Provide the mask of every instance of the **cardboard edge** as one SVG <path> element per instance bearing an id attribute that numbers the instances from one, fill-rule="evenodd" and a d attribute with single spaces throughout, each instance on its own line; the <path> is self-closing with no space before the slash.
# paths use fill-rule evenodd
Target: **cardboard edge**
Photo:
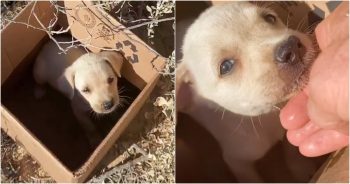
<path id="1" fill-rule="evenodd" d="M 315 183 L 349 183 L 349 148 L 348 146 L 331 154 L 313 176 L 310 182 Z"/>

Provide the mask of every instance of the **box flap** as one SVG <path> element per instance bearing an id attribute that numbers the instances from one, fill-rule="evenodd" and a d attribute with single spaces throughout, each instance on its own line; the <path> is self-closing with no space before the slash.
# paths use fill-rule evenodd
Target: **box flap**
<path id="1" fill-rule="evenodd" d="M 2 30 L 1 35 L 2 38 L 1 43 L 1 52 L 6 55 L 11 64 L 14 68 L 30 53 L 32 48 L 40 42 L 42 38 L 46 35 L 46 32 L 36 29 L 32 27 L 28 27 L 24 24 L 28 24 L 39 28 L 40 26 L 34 16 L 29 16 L 33 10 L 44 25 L 48 24 L 53 17 L 53 14 L 48 15 L 47 10 L 51 10 L 50 2 L 43 2 L 39 3 L 31 2 L 14 20 L 18 23 L 13 24 L 9 24 Z M 45 9 L 47 11 L 41 11 L 41 9 Z M 25 32 L 27 34 L 19 34 Z M 4 71 L 2 68 L 2 72 Z"/>

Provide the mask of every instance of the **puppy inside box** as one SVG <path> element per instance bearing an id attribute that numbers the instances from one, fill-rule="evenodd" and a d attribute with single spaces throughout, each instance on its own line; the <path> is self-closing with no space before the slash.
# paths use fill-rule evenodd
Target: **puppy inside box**
<path id="1" fill-rule="evenodd" d="M 49 38 L 44 38 L 33 50 L 30 55 L 25 58 L 3 85 L 2 96 L 2 102 L 5 107 L 17 117 L 19 121 L 23 123 L 27 129 L 33 133 L 59 160 L 71 170 L 77 170 L 89 157 L 96 148 L 90 146 L 88 140 L 84 131 L 73 114 L 69 99 L 64 96 L 63 94 L 47 85 L 45 85 L 46 93 L 42 98 L 36 98 L 34 92 L 37 85 L 33 77 L 33 66 L 36 56 L 44 44 L 49 41 Z M 141 91 L 138 88 L 122 77 L 118 79 L 118 89 L 122 91 L 120 95 L 125 97 L 126 102 L 124 106 L 117 107 L 112 113 L 104 115 L 97 115 L 91 114 L 91 119 L 99 134 L 104 138 L 131 104 Z"/>
<path id="2" fill-rule="evenodd" d="M 222 156 L 223 168 L 227 165 L 235 178 L 228 175 L 223 176 L 226 182 L 306 182 L 310 180 L 323 161 L 321 157 L 313 159 L 302 157 L 296 148 L 289 144 L 284 137 L 285 133 L 279 122 L 278 114 L 273 111 L 267 111 L 254 114 L 253 111 L 258 109 L 258 102 L 275 96 L 271 93 L 259 97 L 259 95 L 269 90 L 281 89 L 282 85 L 269 86 L 280 77 L 276 76 L 266 80 L 261 79 L 270 74 L 276 67 L 279 60 L 274 57 L 282 44 L 272 44 L 272 40 L 281 43 L 278 39 L 285 39 L 277 34 L 288 36 L 287 32 L 293 30 L 286 27 L 273 11 L 249 2 L 233 2 L 212 7 L 199 16 L 193 15 L 193 11 L 186 10 L 185 7 L 190 7 L 190 2 L 178 2 L 177 7 L 177 15 L 181 15 L 182 20 L 177 16 L 177 33 L 178 41 L 183 36 L 187 27 L 194 22 L 187 30 L 182 44 L 176 44 L 182 47 L 183 56 L 177 70 L 177 108 L 178 112 L 177 141 L 177 154 L 178 158 L 186 158 L 192 156 L 192 162 L 182 162 L 177 158 L 177 163 L 186 163 L 176 165 L 178 171 L 185 168 L 191 171 L 199 170 L 203 172 L 191 176 L 187 173 L 177 173 L 177 181 L 188 182 L 188 181 L 207 182 L 211 179 L 218 181 L 213 177 L 208 179 L 208 177 L 216 174 L 212 172 L 214 164 L 209 162 Z M 213 156 L 211 146 L 202 143 L 209 143 L 206 135 L 198 139 L 198 128 L 191 127 L 189 123 L 196 123 L 200 125 L 212 135 L 220 146 L 222 152 Z M 228 73 L 223 72 L 228 58 L 232 60 L 231 64 L 236 63 L 235 67 L 230 68 Z M 190 138 L 184 131 L 193 132 Z M 260 84 L 264 90 L 256 89 Z M 251 105 L 252 109 L 242 112 Z M 301 65 L 308 62 L 296 62 Z M 266 19 L 266 12 L 271 20 Z M 263 66 L 269 62 L 268 68 Z M 306 5 L 300 2 L 300 6 Z"/>

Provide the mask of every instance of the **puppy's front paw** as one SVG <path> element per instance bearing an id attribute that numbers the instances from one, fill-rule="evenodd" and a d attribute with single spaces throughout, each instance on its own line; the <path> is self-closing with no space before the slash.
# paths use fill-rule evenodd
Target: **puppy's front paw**
<path id="1" fill-rule="evenodd" d="M 34 95 L 36 99 L 39 99 L 43 98 L 46 93 L 46 91 L 44 87 L 42 86 L 36 86 L 34 90 Z"/>

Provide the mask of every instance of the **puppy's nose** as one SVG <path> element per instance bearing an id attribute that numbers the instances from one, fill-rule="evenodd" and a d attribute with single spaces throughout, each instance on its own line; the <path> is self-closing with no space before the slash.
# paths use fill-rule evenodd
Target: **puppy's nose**
<path id="1" fill-rule="evenodd" d="M 291 64 L 297 62 L 301 59 L 302 55 L 302 52 L 304 52 L 305 47 L 301 44 L 300 39 L 295 36 L 290 36 L 288 39 L 278 46 L 275 52 L 275 60 L 278 62 L 283 63 L 287 63 Z"/>
<path id="2" fill-rule="evenodd" d="M 103 102 L 103 108 L 106 110 L 108 110 L 112 108 L 114 104 L 113 101 L 114 100 L 109 100 L 111 101 L 107 101 Z"/>

